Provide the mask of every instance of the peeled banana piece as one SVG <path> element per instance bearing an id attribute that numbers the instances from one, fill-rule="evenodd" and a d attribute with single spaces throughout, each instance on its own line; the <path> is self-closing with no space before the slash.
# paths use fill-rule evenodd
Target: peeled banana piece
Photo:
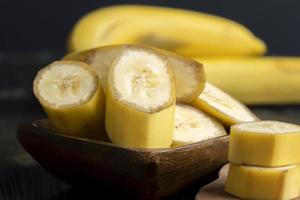
<path id="1" fill-rule="evenodd" d="M 207 80 L 239 100 L 244 103 L 250 105 L 279 104 L 296 104 L 300 102 L 300 57 L 246 57 L 242 58 L 194 58 L 204 64 L 206 73 Z"/>
<path id="2" fill-rule="evenodd" d="M 122 146 L 144 148 L 155 148 L 170 147 L 172 142 L 175 117 L 175 82 L 170 64 L 167 58 L 159 54 L 154 50 L 131 46 L 123 48 L 120 54 L 115 60 L 109 70 L 106 100 L 106 113 L 105 122 L 108 135 L 112 142 L 118 145 Z"/>
<path id="3" fill-rule="evenodd" d="M 289 165 L 300 163 L 299 153 L 300 151 L 300 126 L 293 124 L 275 121 L 259 121 L 255 122 L 250 122 L 231 126 L 228 159 L 231 163 L 270 167 Z"/>
<path id="4" fill-rule="evenodd" d="M 191 104 L 196 107 L 208 113 L 218 119 L 224 124 L 229 126 L 240 123 L 258 120 L 258 117 L 253 113 L 243 104 L 237 100 L 221 90 L 210 83 L 206 82 L 204 90 Z"/>
<path id="5" fill-rule="evenodd" d="M 105 100 L 103 91 L 98 82 L 98 78 L 95 72 L 86 64 L 82 62 L 72 61 L 56 61 L 39 71 L 36 76 L 33 83 L 34 93 L 47 114 L 49 119 L 53 125 L 55 129 L 62 133 L 69 135 L 95 139 L 108 140 L 107 136 L 105 132 L 104 123 L 104 118 Z"/>
<path id="6" fill-rule="evenodd" d="M 207 140 L 223 136 L 227 134 L 222 124 L 218 121 L 212 117 L 198 109 L 188 105 L 180 104 L 176 104 L 175 119 L 175 124 L 173 140 L 172 146 L 180 146 Z"/>
<path id="7" fill-rule="evenodd" d="M 172 8 L 168 8 L 151 6 L 123 5 L 119 6 L 114 6 L 98 9 L 83 16 L 75 25 L 69 39 L 69 51 L 79 51 L 106 45 L 123 44 L 143 44 L 166 49 L 185 56 L 230 56 L 259 55 L 264 54 L 266 50 L 266 45 L 249 30 L 240 24 L 231 20 L 208 14 Z"/>
<path id="8" fill-rule="evenodd" d="M 205 74 L 204 69 L 202 64 L 195 61 L 191 59 L 169 52 L 165 50 L 138 45 L 116 45 L 112 46 L 107 46 L 98 48 L 85 51 L 72 53 L 64 57 L 63 60 L 73 60 L 82 61 L 87 63 L 94 68 L 97 73 L 102 86 L 105 93 L 107 89 L 107 75 L 110 68 L 114 60 L 120 53 L 124 48 L 128 47 L 132 47 L 154 50 L 163 55 L 167 58 L 171 65 L 174 75 L 176 83 L 176 98 L 178 102 L 188 103 L 196 99 L 199 94 L 203 91 L 205 83 Z"/>
<path id="9" fill-rule="evenodd" d="M 230 193 L 240 198 L 245 199 L 251 199 L 255 200 L 259 199 L 264 200 L 287 200 L 297 198 L 300 194 L 300 165 L 292 165 L 272 168 L 268 167 L 260 167 L 240 165 L 230 164 L 229 170 L 227 178 L 225 187 L 225 191 Z"/>

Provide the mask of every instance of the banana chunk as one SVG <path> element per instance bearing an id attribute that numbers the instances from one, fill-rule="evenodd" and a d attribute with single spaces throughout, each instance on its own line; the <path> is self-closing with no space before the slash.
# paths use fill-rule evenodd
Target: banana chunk
<path id="1" fill-rule="evenodd" d="M 228 56 L 251 55 L 262 55 L 266 50 L 266 46 L 264 42 L 258 38 L 249 30 L 240 24 L 231 20 L 209 14 L 178 9 L 150 6 L 123 5 L 121 6 L 114 6 L 98 9 L 83 16 L 75 25 L 69 39 L 69 51 L 79 51 L 106 45 L 125 44 L 141 44 L 158 47 L 172 51 L 185 56 Z"/>
<path id="2" fill-rule="evenodd" d="M 177 104 L 175 114 L 175 126 L 172 146 L 176 146 L 185 145 L 193 143 L 207 140 L 223 136 L 227 134 L 222 124 L 212 117 L 208 115 L 200 110 L 189 105 Z"/>
<path id="3" fill-rule="evenodd" d="M 259 167 L 230 164 L 230 166 L 227 178 L 225 187 L 225 191 L 243 199 L 257 199 L 268 200 L 272 199 L 281 200 L 286 200 L 295 198 L 300 196 L 300 169 L 299 165 L 292 165 L 280 167 L 271 168 L 267 167 Z"/>
<path id="4" fill-rule="evenodd" d="M 172 69 L 174 73 L 176 84 L 176 97 L 178 102 L 188 103 L 192 101 L 197 98 L 204 88 L 205 82 L 205 74 L 204 69 L 202 64 L 195 61 L 191 59 L 177 55 L 173 53 L 160 49 L 155 48 L 154 50 L 157 51 L 167 57 L 167 58 L 171 64 Z M 140 48 L 146 50 L 150 48 L 145 46 L 137 45 L 115 45 L 113 46 L 107 46 L 89 50 L 70 54 L 62 58 L 65 60 L 73 60 L 82 61 L 87 63 L 94 68 L 98 75 L 100 81 L 105 93 L 107 89 L 107 75 L 114 59 L 118 56 L 124 47 Z"/>
<path id="5" fill-rule="evenodd" d="M 192 105 L 210 114 L 218 119 L 222 122 L 227 125 L 234 125 L 234 124 L 246 122 L 258 120 L 258 117 L 253 113 L 243 104 L 229 95 L 210 83 L 206 82 L 204 90 L 198 97 L 197 99 L 192 102 Z"/>
<path id="6" fill-rule="evenodd" d="M 108 135 L 112 142 L 118 145 L 123 146 L 145 148 L 152 148 L 169 147 L 172 142 L 175 117 L 175 83 L 172 70 L 167 59 L 159 54 L 154 50 L 136 47 L 124 47 L 120 55 L 114 62 L 109 72 L 108 79 L 106 102 L 106 128 Z"/>
<path id="7" fill-rule="evenodd" d="M 250 122 L 242 124 L 235 125 L 231 127 L 230 136 L 229 153 L 228 158 L 230 162 L 237 164 L 244 164 L 260 166 L 265 166 L 269 167 L 278 166 L 288 165 L 298 163 L 300 163 L 300 159 L 299 155 L 300 149 L 300 126 L 292 124 L 282 122 L 272 121 L 258 121 L 256 122 Z"/>
<path id="8" fill-rule="evenodd" d="M 33 85 L 34 93 L 47 114 L 49 119 L 53 125 L 55 129 L 65 134 L 95 139 L 107 139 L 104 127 L 104 116 L 105 100 L 103 91 L 98 82 L 98 78 L 95 72 L 85 63 L 74 61 L 56 61 L 39 71 L 35 77 Z"/>

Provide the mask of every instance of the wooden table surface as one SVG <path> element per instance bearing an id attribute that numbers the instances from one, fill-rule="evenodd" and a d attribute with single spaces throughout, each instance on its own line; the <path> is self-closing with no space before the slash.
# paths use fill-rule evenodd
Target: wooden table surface
<path id="1" fill-rule="evenodd" d="M 33 160 L 22 148 L 16 138 L 16 131 L 19 124 L 43 117 L 45 116 L 36 100 L 33 97 L 31 86 L 34 75 L 37 70 L 52 61 L 62 56 L 62 52 L 35 52 L 37 53 L 17 54 L 0 54 L 0 148 L 0 199 L 3 200 L 56 200 L 64 199 L 68 200 L 73 199 L 94 199 L 91 194 L 78 189 L 74 189 L 58 180 L 46 171 Z M 254 112 L 263 119 L 272 119 L 296 123 L 300 123 L 300 105 L 298 106 L 274 106 L 252 107 Z M 198 190 L 194 190 L 176 197 L 175 199 L 194 199 Z M 101 194 L 101 187 L 96 193 Z"/>

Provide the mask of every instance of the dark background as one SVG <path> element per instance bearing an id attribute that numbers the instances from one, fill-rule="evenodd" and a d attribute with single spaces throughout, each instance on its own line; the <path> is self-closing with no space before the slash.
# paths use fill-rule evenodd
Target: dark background
<path id="1" fill-rule="evenodd" d="M 269 48 L 269 55 L 300 55 L 300 0 L 253 0 L 249 1 L 235 0 L 194 0 L 174 1 L 168 0 L 152 1 L 148 0 L 140 1 L 124 1 L 68 0 L 0 0 L 0 199 L 27 199 L 31 200 L 58 199 L 75 199 L 78 194 L 48 173 L 33 160 L 22 148 L 18 142 L 16 135 L 18 125 L 45 116 L 42 110 L 32 94 L 32 81 L 37 70 L 64 55 L 66 39 L 71 28 L 78 19 L 85 13 L 99 7 L 116 4 L 145 4 L 169 6 L 196 10 L 220 15 L 237 21 L 245 25 L 266 42 Z M 261 118 L 273 119 L 291 122 L 300 123 L 300 106 L 266 106 L 262 107 L 252 107 L 253 111 Z M 190 193 L 188 197 L 183 197 L 180 199 L 193 199 L 195 193 Z"/>
<path id="2" fill-rule="evenodd" d="M 71 28 L 78 19 L 85 13 L 99 7 L 116 4 L 147 4 L 169 6 L 201 11 L 215 14 L 236 20 L 249 28 L 258 36 L 265 40 L 268 45 L 271 54 L 284 54 L 295 55 L 300 54 L 300 0 L 253 0 L 249 1 L 233 0 L 191 0 L 177 1 L 165 0 L 121 1 L 113 0 L 109 1 L 83 0 L 10 0 L 1 0 L 0 5 L 0 51 L 20 52 L 24 51 L 49 50 L 58 50 L 62 51 L 65 47 L 66 39 Z"/>

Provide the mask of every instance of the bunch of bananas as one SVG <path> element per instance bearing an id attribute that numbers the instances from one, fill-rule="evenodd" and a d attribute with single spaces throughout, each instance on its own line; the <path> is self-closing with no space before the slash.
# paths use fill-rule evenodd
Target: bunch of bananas
<path id="1" fill-rule="evenodd" d="M 291 104 L 300 102 L 300 58 L 296 57 L 262 57 L 267 48 L 264 42 L 258 38 L 249 30 L 245 27 L 231 20 L 203 13 L 177 9 L 149 6 L 124 5 L 103 8 L 89 13 L 81 18 L 75 26 L 69 37 L 69 51 L 78 51 L 106 45 L 123 44 L 142 44 L 162 48 L 186 56 L 191 57 L 204 64 L 207 72 L 207 80 L 247 104 Z"/>

